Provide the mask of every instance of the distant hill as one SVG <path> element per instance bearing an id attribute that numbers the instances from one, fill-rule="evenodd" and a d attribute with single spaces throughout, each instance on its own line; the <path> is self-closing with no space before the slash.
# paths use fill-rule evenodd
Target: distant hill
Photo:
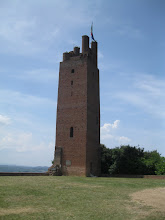
<path id="1" fill-rule="evenodd" d="M 48 167 L 46 166 L 38 166 L 36 167 L 24 166 L 8 165 L 0 165 L 0 172 L 31 172 L 40 173 L 48 171 Z"/>

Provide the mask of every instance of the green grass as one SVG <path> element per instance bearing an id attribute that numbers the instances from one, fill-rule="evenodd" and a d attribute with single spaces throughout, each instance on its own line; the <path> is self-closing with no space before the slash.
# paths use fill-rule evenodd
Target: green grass
<path id="1" fill-rule="evenodd" d="M 47 220 L 52 219 L 64 220 L 75 219 L 80 220 L 84 219 L 103 220 L 107 219 L 116 220 L 143 219 L 154 220 L 165 219 L 165 214 L 153 209 L 146 205 L 141 205 L 131 199 L 131 193 L 147 189 L 161 187 L 165 187 L 165 180 L 143 179 L 110 178 L 94 178 L 72 177 L 38 176 L 27 177 L 29 176 L 21 177 L 4 177 L 0 176 L 0 219 L 4 220 L 9 219 L 15 220 L 18 219 L 24 220 L 25 219 Z"/>

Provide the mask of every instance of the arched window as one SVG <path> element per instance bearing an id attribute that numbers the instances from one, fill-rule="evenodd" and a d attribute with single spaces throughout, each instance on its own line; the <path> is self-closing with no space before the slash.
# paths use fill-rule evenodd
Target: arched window
<path id="1" fill-rule="evenodd" d="M 70 137 L 73 137 L 73 127 L 71 127 L 70 130 Z"/>

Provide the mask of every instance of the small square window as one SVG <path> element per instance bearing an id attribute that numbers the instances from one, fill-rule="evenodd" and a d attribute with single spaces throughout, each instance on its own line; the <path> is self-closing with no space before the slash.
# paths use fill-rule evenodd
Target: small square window
<path id="1" fill-rule="evenodd" d="M 74 69 L 73 70 L 72 68 L 71 73 L 74 73 Z"/>

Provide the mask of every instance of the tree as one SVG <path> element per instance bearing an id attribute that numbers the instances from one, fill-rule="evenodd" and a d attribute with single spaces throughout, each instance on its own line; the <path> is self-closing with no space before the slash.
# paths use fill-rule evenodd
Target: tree
<path id="1" fill-rule="evenodd" d="M 108 172 L 109 168 L 112 163 L 112 159 L 111 150 L 112 149 L 106 148 L 106 146 L 102 144 L 100 145 L 101 149 L 101 173 L 106 174 L 110 173 Z"/>
<path id="2" fill-rule="evenodd" d="M 159 164 L 161 160 L 161 157 L 159 153 L 155 150 L 155 151 L 148 152 L 144 152 L 143 162 L 145 166 L 145 169 L 144 174 L 150 175 L 154 175 L 155 173 L 157 164 Z"/>
<path id="3" fill-rule="evenodd" d="M 121 174 L 148 175 L 160 174 L 159 175 L 165 174 L 165 158 L 161 157 L 161 156 L 156 150 L 154 151 L 148 152 L 150 151 L 144 152 L 144 148 L 140 148 L 135 146 L 134 147 L 127 145 L 120 146 L 113 149 L 106 148 L 106 146 L 105 145 L 101 145 L 101 172 L 104 174 Z"/>
<path id="4" fill-rule="evenodd" d="M 111 166 L 109 168 L 109 173 L 112 174 L 141 174 L 143 170 L 144 166 L 142 159 L 144 153 L 144 149 L 141 149 L 136 147 L 132 147 L 128 145 L 124 146 L 124 145 L 119 148 L 112 149 L 112 158 L 113 162 Z"/>
<path id="5" fill-rule="evenodd" d="M 160 161 L 158 161 L 160 162 L 156 164 L 156 169 L 155 173 L 158 175 L 165 175 L 165 157 L 161 157 Z"/>

